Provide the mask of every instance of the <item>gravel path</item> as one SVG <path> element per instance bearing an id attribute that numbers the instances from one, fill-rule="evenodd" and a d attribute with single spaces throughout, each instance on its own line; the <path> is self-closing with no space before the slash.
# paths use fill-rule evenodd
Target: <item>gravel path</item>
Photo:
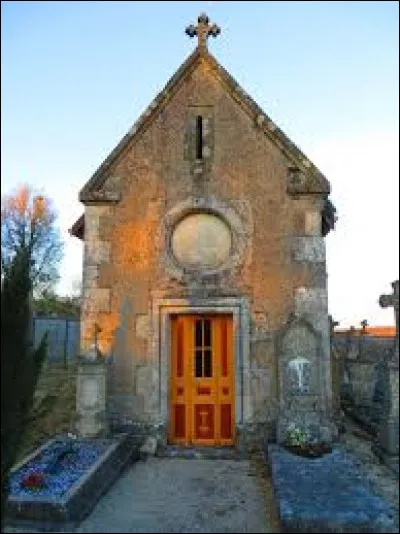
<path id="1" fill-rule="evenodd" d="M 150 458 L 145 462 L 139 462 L 127 470 L 105 496 L 101 499 L 92 513 L 75 532 L 216 532 L 242 532 L 255 533 L 278 532 L 277 525 L 272 514 L 267 510 L 270 497 L 268 483 L 256 461 L 212 460 L 189 460 L 177 458 Z"/>

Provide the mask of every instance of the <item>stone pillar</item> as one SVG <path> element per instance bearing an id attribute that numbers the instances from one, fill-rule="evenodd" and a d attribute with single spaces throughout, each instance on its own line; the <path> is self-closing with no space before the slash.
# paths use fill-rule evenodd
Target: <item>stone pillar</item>
<path id="1" fill-rule="evenodd" d="M 328 315 L 329 324 L 330 332 L 330 347 L 331 369 L 332 391 L 332 409 L 334 417 L 338 420 L 340 413 L 340 353 L 335 349 L 334 344 L 334 330 L 336 326 L 339 326 L 339 322 L 334 320 L 332 316 Z"/>
<path id="2" fill-rule="evenodd" d="M 83 437 L 91 437 L 106 436 L 109 430 L 108 425 L 106 407 L 106 389 L 107 365 L 104 360 L 100 359 L 92 360 L 81 357 L 82 361 L 78 364 L 76 405 L 77 417 L 76 429 L 78 434 Z"/>
<path id="3" fill-rule="evenodd" d="M 393 351 L 389 359 L 386 363 L 384 388 L 385 396 L 379 427 L 378 438 L 377 442 L 373 447 L 374 452 L 390 467 L 399 473 L 399 307 L 398 303 L 399 285 L 399 281 L 392 282 L 393 294 L 389 295 L 382 295 L 379 300 L 380 307 L 386 307 L 390 306 L 394 308 L 396 329 L 396 336 Z"/>
<path id="4" fill-rule="evenodd" d="M 382 461 L 398 473 L 399 471 L 399 366 L 398 361 L 390 361 L 386 363 L 385 376 L 385 385 L 384 383 L 385 395 L 384 403 L 380 420 L 377 441 L 373 446 L 374 452 L 380 457 Z"/>

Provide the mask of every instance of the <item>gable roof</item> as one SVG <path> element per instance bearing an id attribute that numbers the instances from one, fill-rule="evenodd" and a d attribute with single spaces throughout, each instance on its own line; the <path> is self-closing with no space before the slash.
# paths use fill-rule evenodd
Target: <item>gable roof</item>
<path id="1" fill-rule="evenodd" d="M 290 193 L 330 193 L 330 185 L 327 179 L 316 167 L 242 88 L 232 76 L 219 63 L 208 51 L 196 48 L 194 52 L 189 56 L 170 79 L 164 88 L 153 100 L 127 133 L 98 168 L 80 192 L 79 199 L 82 203 L 108 201 L 118 201 L 118 196 L 114 195 L 111 197 L 104 192 L 100 193 L 99 190 L 107 177 L 107 172 L 112 164 L 136 136 L 142 131 L 147 128 L 177 90 L 185 79 L 197 66 L 202 61 L 206 62 L 214 73 L 226 87 L 231 96 L 254 121 L 260 129 L 294 164 L 289 169 L 292 184 Z"/>
<path id="2" fill-rule="evenodd" d="M 120 197 L 118 193 L 101 190 L 102 185 L 108 177 L 109 168 L 135 138 L 147 128 L 179 88 L 185 79 L 202 61 L 207 62 L 213 72 L 224 85 L 231 96 L 252 119 L 265 136 L 279 148 L 293 164 L 288 168 L 288 194 L 322 193 L 326 197 L 322 213 L 322 236 L 327 235 L 334 227 L 336 220 L 336 209 L 328 197 L 330 190 L 330 183 L 319 170 L 258 105 L 218 61 L 211 55 L 207 49 L 197 47 L 172 76 L 163 89 L 153 100 L 122 139 L 98 168 L 79 193 L 79 199 L 83 204 L 109 202 L 118 202 Z M 83 214 L 70 229 L 70 234 L 84 240 L 84 219 Z"/>

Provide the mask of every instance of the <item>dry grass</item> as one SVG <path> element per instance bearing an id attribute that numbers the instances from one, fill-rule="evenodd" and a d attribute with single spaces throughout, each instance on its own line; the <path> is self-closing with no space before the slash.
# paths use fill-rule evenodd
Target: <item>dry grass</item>
<path id="1" fill-rule="evenodd" d="M 67 367 L 59 363 L 51 363 L 45 362 L 40 376 L 38 382 L 35 394 L 34 406 L 31 420 L 26 427 L 21 447 L 18 456 L 17 462 L 21 461 L 23 458 L 46 441 L 57 434 L 66 433 L 73 429 L 75 411 L 76 385 L 76 371 L 77 367 L 75 363 L 69 363 Z"/>

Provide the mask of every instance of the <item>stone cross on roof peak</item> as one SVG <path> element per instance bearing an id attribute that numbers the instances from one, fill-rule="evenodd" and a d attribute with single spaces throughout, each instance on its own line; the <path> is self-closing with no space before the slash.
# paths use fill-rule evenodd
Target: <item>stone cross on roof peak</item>
<path id="1" fill-rule="evenodd" d="M 215 24 L 209 25 L 209 17 L 203 12 L 198 18 L 198 26 L 190 25 L 186 28 L 185 33 L 191 37 L 198 36 L 198 48 L 203 51 L 207 50 L 207 39 L 209 35 L 216 37 L 222 30 Z"/>

